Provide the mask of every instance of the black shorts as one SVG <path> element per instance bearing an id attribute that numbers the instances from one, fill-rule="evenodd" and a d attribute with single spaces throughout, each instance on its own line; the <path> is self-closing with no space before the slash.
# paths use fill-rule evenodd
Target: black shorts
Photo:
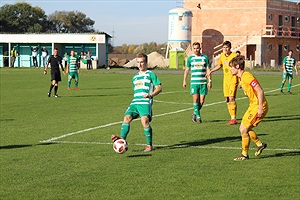
<path id="1" fill-rule="evenodd" d="M 51 81 L 56 80 L 56 82 L 62 81 L 61 80 L 61 75 L 59 70 L 54 70 L 56 71 L 51 71 Z"/>

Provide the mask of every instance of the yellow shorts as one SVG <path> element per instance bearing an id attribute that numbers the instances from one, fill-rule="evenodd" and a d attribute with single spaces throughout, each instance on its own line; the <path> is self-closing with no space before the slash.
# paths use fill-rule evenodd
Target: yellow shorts
<path id="1" fill-rule="evenodd" d="M 268 111 L 268 106 L 267 102 L 264 102 L 263 105 L 263 112 L 264 110 L 263 116 L 259 117 L 257 116 L 258 106 L 249 106 L 242 119 L 242 122 L 241 122 L 244 126 L 248 128 L 252 127 L 256 127 L 266 115 Z"/>
<path id="2" fill-rule="evenodd" d="M 231 96 L 236 97 L 237 85 L 239 84 L 236 82 L 232 81 L 228 82 L 230 81 L 224 81 L 223 84 L 223 89 L 224 97 L 229 97 Z"/>

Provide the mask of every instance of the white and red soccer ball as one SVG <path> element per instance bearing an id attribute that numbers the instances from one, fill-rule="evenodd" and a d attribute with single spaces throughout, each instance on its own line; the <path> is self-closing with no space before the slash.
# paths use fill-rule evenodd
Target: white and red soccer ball
<path id="1" fill-rule="evenodd" d="M 128 149 L 128 143 L 125 141 L 127 140 L 125 140 L 121 138 L 122 139 L 116 139 L 118 140 L 114 141 L 113 146 L 113 148 L 115 152 L 120 154 L 125 153 Z"/>

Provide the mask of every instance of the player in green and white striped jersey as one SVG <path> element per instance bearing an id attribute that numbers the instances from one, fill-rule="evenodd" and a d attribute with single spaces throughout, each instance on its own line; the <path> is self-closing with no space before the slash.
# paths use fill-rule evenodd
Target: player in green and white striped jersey
<path id="1" fill-rule="evenodd" d="M 65 73 L 68 73 L 68 90 L 71 90 L 71 80 L 74 79 L 75 79 L 75 90 L 80 90 L 78 86 L 79 81 L 79 77 L 78 72 L 79 74 L 78 62 L 78 58 L 75 54 L 74 50 L 71 50 L 70 56 L 68 57 L 67 64 L 67 72 Z"/>
<path id="2" fill-rule="evenodd" d="M 293 50 L 289 50 L 288 54 L 289 55 L 285 57 L 283 61 L 283 80 L 281 84 L 280 91 L 282 94 L 283 92 L 283 88 L 287 78 L 288 80 L 288 88 L 287 93 L 290 94 L 291 92 L 291 88 L 293 76 L 293 68 L 295 69 L 296 73 L 296 75 L 298 75 L 298 71 L 296 65 L 296 61 L 294 57 L 293 56 Z"/>
<path id="3" fill-rule="evenodd" d="M 155 73 L 147 69 L 148 57 L 145 53 L 139 53 L 136 58 L 137 63 L 139 70 L 137 74 L 132 77 L 132 88 L 134 92 L 134 96 L 131 103 L 125 112 L 123 121 L 120 133 L 120 136 L 112 135 L 112 140 L 114 141 L 120 137 L 126 140 L 126 138 L 130 130 L 130 122 L 134 119 L 141 117 L 141 122 L 144 128 L 144 134 L 146 138 L 147 143 L 146 147 L 144 151 L 147 152 L 152 151 L 153 148 L 152 143 L 152 128 L 150 124 L 152 117 L 152 109 L 153 97 L 159 94 L 162 90 L 161 82 Z"/>
<path id="4" fill-rule="evenodd" d="M 202 123 L 201 114 L 200 116 L 200 111 L 204 103 L 208 88 L 210 89 L 212 86 L 212 82 L 210 74 L 208 77 L 208 82 L 207 84 L 206 72 L 210 65 L 208 57 L 204 54 L 200 53 L 201 48 L 199 42 L 194 42 L 192 46 L 194 54 L 188 57 L 187 61 L 186 62 L 186 68 L 184 72 L 183 85 L 183 87 L 186 87 L 186 80 L 188 76 L 190 70 L 191 70 L 190 93 L 192 95 L 193 101 L 193 105 L 194 111 L 192 115 L 192 121 L 195 122 Z"/>

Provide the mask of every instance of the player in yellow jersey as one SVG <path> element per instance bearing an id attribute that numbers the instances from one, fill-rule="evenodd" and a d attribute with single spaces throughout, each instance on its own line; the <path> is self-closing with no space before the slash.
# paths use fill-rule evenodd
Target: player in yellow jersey
<path id="1" fill-rule="evenodd" d="M 250 104 L 242 119 L 240 127 L 240 131 L 242 139 L 242 154 L 233 160 L 245 160 L 249 159 L 248 152 L 250 143 L 250 139 L 256 144 L 258 148 L 256 152 L 255 151 L 255 156 L 259 156 L 263 150 L 267 147 L 267 143 L 262 143 L 255 132 L 252 129 L 257 126 L 260 121 L 264 118 L 268 111 L 268 104 L 265 97 L 264 92 L 262 88 L 256 78 L 249 72 L 244 72 L 245 62 L 243 56 L 237 56 L 231 60 L 230 65 L 230 70 L 232 74 L 240 79 L 240 83 L 246 95 L 248 96 Z"/>
<path id="2" fill-rule="evenodd" d="M 228 110 L 231 117 L 231 120 L 226 124 L 231 125 L 237 124 L 236 115 L 237 109 L 236 100 L 235 102 L 237 88 L 238 84 L 238 80 L 237 77 L 232 75 L 230 71 L 230 68 L 229 63 L 231 59 L 237 56 L 237 54 L 233 52 L 231 52 L 231 42 L 226 40 L 223 44 L 223 52 L 220 57 L 219 62 L 219 64 L 215 67 L 207 72 L 207 77 L 209 77 L 211 73 L 212 73 L 218 70 L 223 67 L 223 75 L 224 73 L 223 82 L 223 91 L 225 99 L 227 103 Z"/>

